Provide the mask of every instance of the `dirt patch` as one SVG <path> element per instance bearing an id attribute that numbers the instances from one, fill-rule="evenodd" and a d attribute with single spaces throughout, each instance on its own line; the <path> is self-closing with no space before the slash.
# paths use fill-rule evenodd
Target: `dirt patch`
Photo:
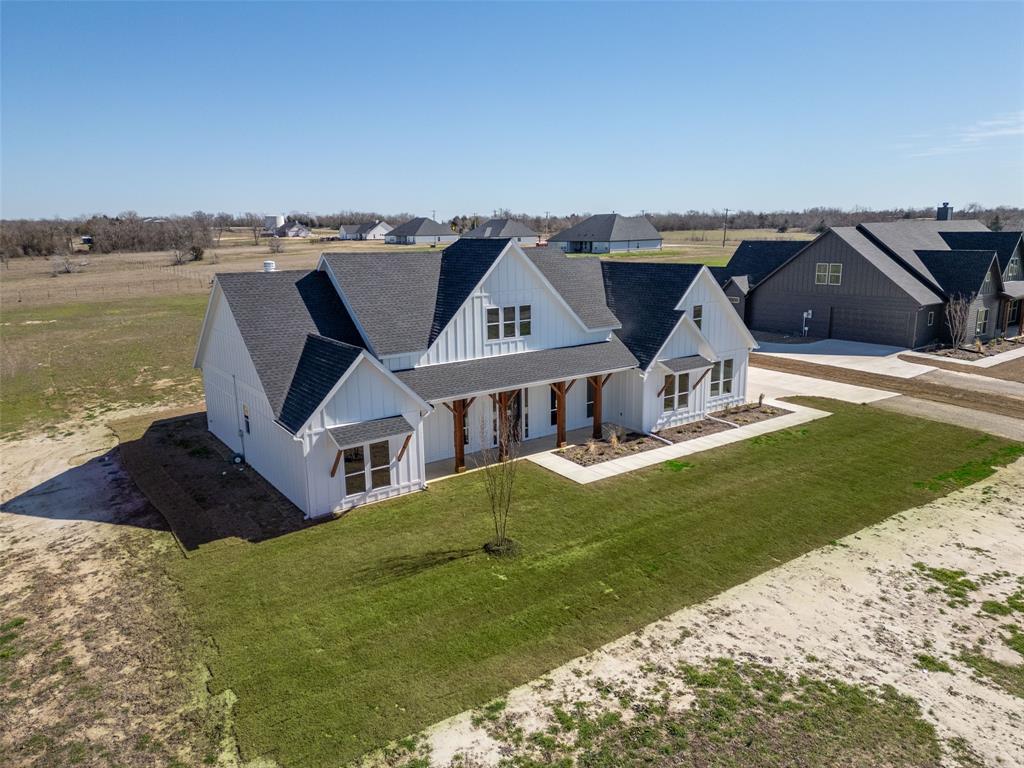
<path id="1" fill-rule="evenodd" d="M 249 466 L 233 461 L 234 453 L 207 430 L 205 411 L 184 413 L 173 411 L 146 415 L 111 423 L 121 443 L 121 452 L 128 472 L 138 487 L 161 513 L 186 552 L 209 542 L 232 537 L 253 541 L 260 541 L 317 524 L 303 519 L 303 513 Z"/>
<path id="2" fill-rule="evenodd" d="M 137 491 L 122 468 L 110 431 L 95 424 L 57 441 L 40 438 L 3 443 L 2 506 L 0 510 L 0 697 L 0 763 L 6 766 L 122 765 L 135 766 L 193 765 L 220 759 L 232 762 L 233 744 L 222 754 L 227 701 L 206 695 L 206 675 L 190 620 L 164 570 L 169 558 L 180 556 L 163 520 Z"/>
<path id="3" fill-rule="evenodd" d="M 674 735 L 666 753 L 651 752 L 645 765 L 676 765 L 668 757 L 693 751 L 710 738 L 721 751 L 698 764 L 747 766 L 788 763 L 764 760 L 784 743 L 787 723 L 775 721 L 775 703 L 788 702 L 812 740 L 829 733 L 827 755 L 808 756 L 808 765 L 1024 765 L 1024 731 L 1020 727 L 1019 685 L 1024 667 L 1024 635 L 1008 626 L 1024 626 L 1024 510 L 1018 502 L 1024 491 L 1024 459 L 983 481 L 805 555 L 700 604 L 681 611 L 564 666 L 476 712 L 463 713 L 371 760 L 371 764 L 429 765 L 557 764 L 543 755 L 594 758 L 592 764 L 634 764 L 616 759 L 645 744 L 657 745 Z M 797 755 L 806 741 L 787 745 Z M 854 724 L 867 711 L 863 729 Z M 763 730 L 766 720 L 779 726 Z"/>
<path id="4" fill-rule="evenodd" d="M 791 411 L 769 405 L 752 403 L 722 410 L 711 414 L 711 416 L 741 426 L 757 423 L 791 413 Z"/>
<path id="5" fill-rule="evenodd" d="M 584 445 L 571 446 L 557 452 L 557 455 L 583 466 L 590 466 L 618 458 L 658 448 L 664 447 L 665 443 L 649 436 L 633 432 L 627 432 L 614 441 L 608 440 L 590 440 Z"/>
<path id="6" fill-rule="evenodd" d="M 760 368 L 785 372 L 902 394 L 917 398 L 950 404 L 981 411 L 1020 419 L 1024 418 L 1024 401 L 1013 397 L 991 393 L 983 393 L 966 388 L 921 380 L 920 377 L 906 379 L 898 377 L 784 358 L 777 356 L 754 353 L 750 355 L 750 364 Z"/>
<path id="7" fill-rule="evenodd" d="M 958 347 L 960 348 L 945 347 L 934 350 L 930 354 L 953 359 L 972 361 L 982 359 L 1005 352 L 1020 349 L 1024 341 L 1023 337 L 1016 337 L 1012 339 L 1001 338 L 991 340 L 980 345 L 980 350 L 974 347 L 968 348 Z"/>
<path id="8" fill-rule="evenodd" d="M 979 366 L 968 366 L 949 361 L 933 359 L 911 354 L 899 354 L 899 359 L 912 363 L 930 366 L 953 372 L 977 375 L 1016 382 L 1024 382 L 1024 358 L 1013 360 L 986 368 Z"/>
<path id="9" fill-rule="evenodd" d="M 735 428 L 728 424 L 710 419 L 700 420 L 661 430 L 657 434 L 667 440 L 677 443 L 714 434 Z"/>

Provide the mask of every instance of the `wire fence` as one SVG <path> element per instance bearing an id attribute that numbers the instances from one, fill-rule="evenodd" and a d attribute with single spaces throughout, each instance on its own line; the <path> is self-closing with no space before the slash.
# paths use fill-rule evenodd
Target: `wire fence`
<path id="1" fill-rule="evenodd" d="M 2 294 L 4 303 L 24 303 L 31 304 L 58 301 L 91 300 L 161 294 L 202 292 L 211 288 L 212 276 L 175 267 L 170 269 L 172 276 L 155 279 L 143 278 L 130 274 L 117 275 L 118 280 L 108 283 L 89 282 L 78 285 L 35 286 L 22 288 L 4 287 Z"/>

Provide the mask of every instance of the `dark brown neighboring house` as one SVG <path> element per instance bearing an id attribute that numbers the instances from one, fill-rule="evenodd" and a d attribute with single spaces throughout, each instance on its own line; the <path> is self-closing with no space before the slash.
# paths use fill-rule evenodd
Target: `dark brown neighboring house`
<path id="1" fill-rule="evenodd" d="M 913 220 L 831 228 L 809 243 L 787 244 L 794 251 L 787 255 L 779 243 L 743 243 L 727 266 L 713 270 L 750 329 L 916 348 L 949 338 L 944 309 L 953 297 L 967 297 L 971 303 L 967 341 L 1020 334 L 1024 282 L 1021 232 L 991 232 L 980 221 L 943 219 L 931 221 Z"/>

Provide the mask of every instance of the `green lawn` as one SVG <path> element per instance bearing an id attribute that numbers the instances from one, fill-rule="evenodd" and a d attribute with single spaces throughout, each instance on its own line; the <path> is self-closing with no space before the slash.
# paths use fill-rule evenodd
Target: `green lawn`
<path id="1" fill-rule="evenodd" d="M 457 712 L 478 705 L 574 657 L 682 607 L 701 600 L 812 549 L 989 474 L 989 464 L 1007 462 L 1024 451 L 1023 446 L 958 428 L 854 405 L 809 400 L 835 414 L 803 427 L 689 457 L 692 465 L 661 466 L 581 487 L 525 462 L 511 531 L 524 548 L 516 561 L 495 561 L 479 551 L 489 532 L 479 474 L 434 484 L 429 491 L 359 510 L 342 519 L 257 544 L 231 539 L 206 545 L 169 568 L 216 652 L 210 659 L 214 692 L 230 687 L 238 696 L 234 720 L 243 757 L 269 756 L 288 766 L 333 766 Z"/>
<path id="2" fill-rule="evenodd" d="M 159 404 L 173 398 L 185 400 L 201 397 L 198 373 L 192 369 L 193 352 L 207 301 L 205 294 L 58 305 L 19 309 L 3 308 L 2 321 L 3 358 L 0 373 L 1 404 L 0 409 L 0 435 L 9 436 L 28 428 L 51 426 L 72 418 L 91 419 L 118 406 Z"/>

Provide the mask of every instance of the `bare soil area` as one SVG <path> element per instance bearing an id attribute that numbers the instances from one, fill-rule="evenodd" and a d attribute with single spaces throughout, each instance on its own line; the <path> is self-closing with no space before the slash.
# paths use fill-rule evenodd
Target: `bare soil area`
<path id="1" fill-rule="evenodd" d="M 970 374 L 1016 382 L 1024 382 L 1024 358 L 1013 360 L 986 368 L 978 366 L 968 366 L 949 361 L 936 360 L 932 358 L 927 358 L 912 354 L 900 354 L 898 358 L 907 362 L 930 366 L 953 372 Z"/>
<path id="2" fill-rule="evenodd" d="M 2 462 L 0 527 L 0 764 L 7 766 L 158 766 L 238 763 L 229 727 L 230 696 L 213 699 L 206 695 L 206 667 L 200 664 L 192 628 L 162 565 L 180 553 L 162 519 L 136 490 L 121 465 L 112 432 L 97 424 L 68 432 L 61 439 L 36 438 L 0 443 Z"/>
<path id="3" fill-rule="evenodd" d="M 721 419 L 740 426 L 744 426 L 757 423 L 793 412 L 778 407 L 762 404 L 750 403 L 715 412 L 709 415 L 715 418 Z"/>
<path id="4" fill-rule="evenodd" d="M 681 765 L 977 766 L 1024 765 L 1024 506 L 1024 459 L 983 481 L 819 549 L 576 660 L 474 712 L 465 712 L 366 760 L 369 765 L 515 766 L 563 764 L 672 766 Z"/>
<path id="5" fill-rule="evenodd" d="M 909 379 L 834 366 L 824 365 L 770 355 L 754 353 L 750 355 L 750 362 L 752 366 L 898 393 L 921 399 L 941 402 L 995 414 L 1014 417 L 1019 419 L 1024 418 L 1024 400 L 1010 396 L 987 392 L 980 392 L 966 387 L 923 380 L 919 377 Z"/>
<path id="6" fill-rule="evenodd" d="M 945 347 L 934 350 L 930 354 L 946 357 L 957 360 L 965 360 L 972 361 L 986 358 L 1001 353 L 1017 349 L 1024 343 L 1024 338 L 1018 337 L 1011 339 L 1002 338 L 994 339 L 982 344 L 980 348 L 972 347 L 968 348 L 960 347 Z"/>
<path id="7" fill-rule="evenodd" d="M 614 442 L 607 440 L 590 440 L 582 445 L 570 446 L 556 453 L 560 456 L 583 466 L 590 466 L 621 457 L 650 450 L 665 446 L 663 442 L 649 436 L 633 432 L 627 432 Z"/>
<path id="8" fill-rule="evenodd" d="M 710 419 L 704 419 L 697 421 L 691 422 L 659 431 L 658 435 L 669 441 L 677 443 L 714 434 L 734 428 L 728 424 Z"/>

